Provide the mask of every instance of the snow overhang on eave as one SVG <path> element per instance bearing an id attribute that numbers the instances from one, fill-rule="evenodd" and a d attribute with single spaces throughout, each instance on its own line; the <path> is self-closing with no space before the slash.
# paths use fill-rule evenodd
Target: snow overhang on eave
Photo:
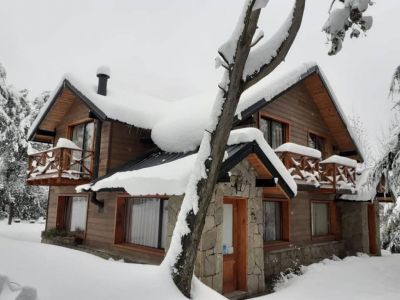
<path id="1" fill-rule="evenodd" d="M 28 141 L 33 141 L 36 134 L 41 124 L 45 119 L 52 108 L 57 101 L 60 95 L 65 88 L 69 88 L 90 110 L 91 113 L 97 118 L 102 121 L 108 120 L 106 114 L 102 111 L 88 98 L 75 87 L 69 80 L 65 78 L 61 82 L 52 95 L 48 101 L 40 111 L 37 117 L 34 121 L 30 130 L 28 133 Z"/>
<path id="2" fill-rule="evenodd" d="M 274 181 L 276 178 L 277 183 L 288 198 L 292 198 L 296 195 L 296 191 L 293 191 L 288 183 L 287 183 L 273 164 L 265 154 L 257 143 L 256 141 L 251 142 L 240 144 L 234 145 L 232 146 L 236 148 L 233 155 L 229 156 L 222 164 L 219 176 L 219 181 L 222 181 L 227 174 L 232 169 L 251 154 L 255 154 L 261 160 L 265 167 L 271 174 Z M 112 173 L 106 175 L 100 178 L 85 186 L 86 187 L 81 189 L 88 192 L 93 191 L 91 188 L 92 185 L 117 173 L 121 172 L 128 171 L 126 166 L 124 166 Z M 112 188 L 108 187 L 95 190 L 95 192 L 127 192 L 124 188 L 120 187 Z M 135 160 L 125 165 L 134 165 L 134 162 L 139 162 L 143 161 L 143 157 Z M 183 158 L 194 153 L 187 153 L 189 154 L 180 157 L 179 159 Z M 142 195 L 132 195 L 135 196 L 144 196 Z"/>

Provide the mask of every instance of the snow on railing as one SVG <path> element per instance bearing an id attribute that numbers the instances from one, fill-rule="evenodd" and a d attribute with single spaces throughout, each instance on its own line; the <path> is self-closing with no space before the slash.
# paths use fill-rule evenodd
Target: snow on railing
<path id="1" fill-rule="evenodd" d="M 357 161 L 344 157 L 334 155 L 325 160 L 321 161 L 321 152 L 311 148 L 291 143 L 286 143 L 277 148 L 275 151 L 294 179 L 301 184 L 310 185 L 323 188 L 331 188 L 335 190 L 349 190 L 354 193 L 356 186 L 356 171 Z"/>
<path id="2" fill-rule="evenodd" d="M 52 180 L 64 179 L 79 180 L 85 179 L 89 180 L 92 176 L 93 162 L 93 158 L 94 152 L 81 149 L 72 142 L 66 139 L 60 139 L 56 146 L 47 150 L 33 153 L 28 156 L 28 182 L 32 183 L 36 180 L 41 180 L 46 179 L 47 181 Z"/>

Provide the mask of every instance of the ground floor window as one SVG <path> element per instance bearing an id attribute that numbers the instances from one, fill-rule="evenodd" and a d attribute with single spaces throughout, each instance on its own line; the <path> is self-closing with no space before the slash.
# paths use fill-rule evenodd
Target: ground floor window
<path id="1" fill-rule="evenodd" d="M 88 206 L 88 201 L 86 196 L 62 196 L 58 198 L 57 219 L 57 227 L 61 229 L 65 229 L 72 232 L 82 232 L 86 231 L 87 212 Z"/>
<path id="2" fill-rule="evenodd" d="M 68 216 L 67 229 L 72 232 L 80 231 L 84 232 L 86 229 L 87 207 L 88 203 L 86 197 L 68 197 Z"/>
<path id="3" fill-rule="evenodd" d="M 288 241 L 289 237 L 288 229 L 289 227 L 288 212 L 288 201 L 281 201 L 263 200 L 263 217 L 264 231 L 263 236 L 264 242 L 283 241 Z"/>
<path id="4" fill-rule="evenodd" d="M 156 198 L 127 198 L 126 201 L 125 228 L 125 242 L 138 245 L 162 249 L 165 248 L 167 234 L 168 214 L 168 200 Z"/>
<path id="5" fill-rule="evenodd" d="M 331 210 L 332 210 L 333 203 L 323 202 L 311 202 L 311 212 L 312 236 L 315 237 L 320 236 L 324 236 L 328 235 L 332 233 L 332 214 Z"/>

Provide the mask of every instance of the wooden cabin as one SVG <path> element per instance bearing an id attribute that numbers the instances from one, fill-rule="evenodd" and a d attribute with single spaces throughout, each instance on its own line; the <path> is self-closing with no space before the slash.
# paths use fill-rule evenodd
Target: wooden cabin
<path id="1" fill-rule="evenodd" d="M 283 76 L 274 86 L 274 94 L 241 107 L 233 129 L 254 127 L 261 131 L 264 139 L 227 145 L 227 153 L 208 213 L 195 268 L 196 275 L 207 285 L 223 294 L 240 293 L 248 296 L 265 292 L 267 284 L 280 272 L 336 255 L 342 257 L 360 252 L 379 255 L 379 216 L 374 197 L 358 199 L 358 180 L 356 166 L 363 158 L 336 99 L 320 69 L 316 65 L 300 68 L 289 87 Z M 153 141 L 151 119 L 161 113 L 155 108 L 168 104 L 146 99 L 155 111 L 141 112 L 150 114 L 137 124 L 137 112 L 132 112 L 141 97 L 125 93 L 118 98 L 118 89 L 108 90 L 107 83 L 111 74 L 104 72 L 99 74 L 98 88 L 70 76 L 64 78 L 33 124 L 28 138 L 32 141 L 50 143 L 52 149 L 30 155 L 27 184 L 50 186 L 46 231 L 68 230 L 75 238 L 76 248 L 102 255 L 118 256 L 134 262 L 157 264 L 161 262 L 169 244 L 183 197 L 186 177 L 177 175 L 190 170 L 190 163 L 196 152 L 164 152 Z M 71 245 L 71 239 L 47 239 L 43 241 Z M 158 184 L 153 180 L 163 180 L 169 184 Z"/>

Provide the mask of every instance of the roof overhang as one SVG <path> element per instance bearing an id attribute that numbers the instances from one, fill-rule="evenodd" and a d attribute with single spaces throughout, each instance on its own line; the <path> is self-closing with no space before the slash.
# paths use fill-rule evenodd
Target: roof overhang
<path id="1" fill-rule="evenodd" d="M 294 192 L 256 142 L 250 142 L 235 145 L 228 147 L 229 156 L 222 164 L 218 180 L 220 182 L 227 182 L 227 174 L 237 165 L 244 160 L 247 159 L 257 172 L 257 177 L 264 181 L 258 181 L 259 184 L 263 185 L 267 188 L 273 188 L 279 190 L 281 194 L 288 198 L 293 198 L 295 195 L 295 190 Z M 150 167 L 159 164 L 158 162 L 154 162 L 151 164 L 145 163 L 145 159 L 156 152 L 151 153 L 146 155 L 128 163 L 109 174 L 99 178 L 91 183 L 90 186 L 119 172 L 133 171 L 141 168 Z M 182 158 L 195 153 L 192 152 L 188 153 L 178 153 L 172 154 L 163 153 L 166 155 L 174 155 L 176 156 L 166 160 L 162 157 L 156 154 L 157 159 L 166 163 Z M 95 191 L 98 192 L 126 192 L 124 188 L 119 187 L 117 188 L 103 188 Z M 89 185 L 83 190 L 92 191 Z M 140 168 L 135 167 L 140 164 Z M 257 162 L 253 161 L 256 157 Z M 275 185 L 271 184 L 275 181 Z M 140 197 L 144 195 L 136 195 Z"/>
<path id="2" fill-rule="evenodd" d="M 83 102 L 88 108 L 90 112 L 91 116 L 103 121 L 108 119 L 104 112 L 99 109 L 95 104 L 78 90 L 68 79 L 64 79 L 48 101 L 50 101 L 49 104 L 46 104 L 43 111 L 40 111 L 38 116 L 28 134 L 28 140 L 42 142 L 51 143 L 53 138 L 55 135 L 55 128 L 42 128 L 41 126 L 44 121 L 48 115 L 55 107 L 60 98 L 69 92 L 70 99 L 72 95 Z M 65 106 L 66 108 L 69 106 Z"/>
<path id="3" fill-rule="evenodd" d="M 305 72 L 301 74 L 296 82 L 281 91 L 270 100 L 268 102 L 263 98 L 241 112 L 241 118 L 236 117 L 234 123 L 236 125 L 252 116 L 266 106 L 277 100 L 289 90 L 300 84 L 304 84 L 314 101 L 328 127 L 337 143 L 340 148 L 340 155 L 344 156 L 353 157 L 360 161 L 364 160 L 363 155 L 348 127 L 350 125 L 346 122 L 347 118 L 342 111 L 330 86 L 326 78 L 323 73 L 317 65 L 314 65 Z M 324 111 L 324 106 L 328 108 Z"/>

